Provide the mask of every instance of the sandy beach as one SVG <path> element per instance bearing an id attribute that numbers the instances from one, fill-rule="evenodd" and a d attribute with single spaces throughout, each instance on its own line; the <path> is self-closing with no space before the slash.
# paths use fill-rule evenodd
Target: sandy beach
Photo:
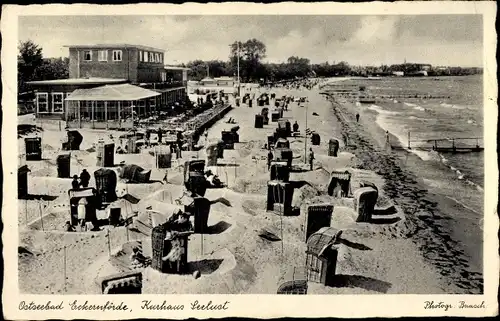
<path id="1" fill-rule="evenodd" d="M 290 181 L 304 181 L 308 183 L 294 192 L 293 204 L 301 208 L 300 216 L 282 217 L 265 210 L 268 173 L 264 145 L 277 125 L 271 122 L 262 129 L 254 129 L 254 116 L 261 108 L 243 106 L 235 108 L 209 130 L 208 139 L 219 138 L 221 131 L 236 125 L 225 123 L 231 116 L 239 127 L 240 141 L 233 150 L 225 150 L 221 164 L 214 169 L 228 188 L 208 190 L 206 197 L 211 200 L 223 197 L 229 201 L 230 207 L 220 203 L 212 205 L 208 225 L 213 228 L 213 233 L 190 236 L 188 255 L 189 269 L 200 271 L 201 277 L 196 279 L 189 275 L 163 275 L 150 268 L 144 269 L 142 293 L 252 293 L 275 294 L 282 275 L 291 267 L 303 268 L 305 263 L 304 214 L 302 210 L 307 203 L 327 202 L 334 205 L 331 226 L 343 231 L 337 262 L 335 285 L 328 287 L 309 282 L 309 294 L 357 294 L 392 293 L 403 294 L 480 293 L 482 285 L 481 277 L 472 261 L 449 235 L 448 217 L 439 210 L 438 200 L 433 200 L 413 173 L 403 167 L 398 155 L 385 148 L 384 133 L 367 114 L 363 114 L 360 123 L 354 121 L 355 106 L 345 103 L 331 102 L 316 87 L 311 90 L 272 89 L 277 95 L 308 96 L 308 108 L 292 103 L 284 116 L 298 121 L 302 134 L 305 129 L 305 115 L 307 111 L 307 127 L 321 135 L 321 145 L 312 147 L 308 137 L 307 148 L 313 147 L 316 158 L 313 171 L 291 173 Z M 151 241 L 145 236 L 123 226 L 106 231 L 81 233 L 62 233 L 62 225 L 68 216 L 67 195 L 51 201 L 19 201 L 20 246 L 19 281 L 21 292 L 38 294 L 47 293 L 101 293 L 95 280 L 107 274 L 121 272 L 108 260 L 122 249 L 122 244 L 141 239 L 144 248 Z M 377 184 L 380 192 L 378 206 L 395 206 L 397 210 L 391 221 L 382 221 L 377 224 L 357 223 L 351 199 L 337 199 L 326 194 L 330 171 L 347 169 L 352 172 L 351 189 L 358 189 L 361 179 Z M 64 133 L 54 127 L 45 129 L 43 135 L 52 139 L 43 141 L 45 162 L 27 162 L 30 169 L 30 194 L 64 195 L 72 180 L 56 178 L 55 161 L 58 147 L 57 143 Z M 138 204 L 122 204 L 128 213 L 138 212 L 153 200 L 169 202 L 182 194 L 182 170 L 178 165 L 193 157 L 205 158 L 205 151 L 183 153 L 183 159 L 174 163 L 174 168 L 168 169 L 168 183 L 132 184 L 118 183 L 118 188 L 142 200 Z M 82 150 L 74 153 L 71 172 L 77 174 L 83 167 L 94 172 L 96 152 L 87 151 L 98 137 L 111 134 L 95 131 L 84 134 Z M 139 154 L 115 155 L 115 163 L 122 160 L 147 168 L 153 168 L 152 180 L 162 180 L 165 170 L 153 169 L 154 159 L 146 150 Z M 294 155 L 293 165 L 304 166 L 304 137 L 289 138 Z M 337 138 L 341 145 L 338 157 L 326 156 L 329 138 Z M 270 241 L 258 236 L 263 229 L 278 236 L 282 241 Z M 342 145 L 342 133 L 349 134 L 349 146 Z M 43 214 L 43 231 L 40 217 L 40 206 Z"/>

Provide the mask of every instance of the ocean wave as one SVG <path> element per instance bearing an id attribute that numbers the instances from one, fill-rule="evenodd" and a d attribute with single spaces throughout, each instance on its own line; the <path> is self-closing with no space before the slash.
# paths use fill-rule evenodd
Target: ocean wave
<path id="1" fill-rule="evenodd" d="M 460 180 L 464 181 L 465 183 L 474 187 L 479 191 L 482 192 L 484 191 L 482 186 L 473 182 L 465 177 L 465 176 L 460 170 L 455 167 L 451 165 L 449 165 L 449 162 L 447 158 L 442 154 L 438 153 L 440 157 L 442 163 L 457 174 L 457 178 Z"/>
<path id="2" fill-rule="evenodd" d="M 371 110 L 372 110 L 378 113 L 378 114 L 391 115 L 397 115 L 402 113 L 394 111 L 389 111 L 384 109 L 381 107 L 377 105 L 372 104 L 372 105 L 367 108 Z"/>
<path id="3" fill-rule="evenodd" d="M 377 125 L 383 129 L 388 131 L 397 138 L 401 146 L 406 150 L 414 154 L 424 161 L 429 161 L 435 159 L 435 153 L 431 152 L 413 149 L 409 149 L 403 146 L 407 146 L 407 137 L 398 133 L 391 128 L 390 124 L 389 124 L 381 117 L 377 117 L 376 120 Z"/>
<path id="4" fill-rule="evenodd" d="M 420 106 L 416 104 L 405 102 L 404 101 L 404 105 L 408 106 L 409 107 L 413 107 L 413 109 L 421 111 L 426 111 L 426 109 L 425 108 Z"/>
<path id="5" fill-rule="evenodd" d="M 466 109 L 467 107 L 459 105 L 454 104 L 442 103 L 441 102 L 440 106 L 445 108 L 460 109 Z"/>

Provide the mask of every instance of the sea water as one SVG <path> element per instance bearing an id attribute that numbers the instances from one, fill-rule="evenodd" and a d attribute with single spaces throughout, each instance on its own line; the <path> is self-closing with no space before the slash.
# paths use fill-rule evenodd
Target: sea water
<path id="1" fill-rule="evenodd" d="M 434 97 L 447 97 L 435 99 L 401 98 L 388 99 L 366 107 L 378 113 L 377 122 L 381 127 L 396 136 L 402 146 L 408 147 L 408 132 L 410 136 L 410 145 L 414 153 L 424 160 L 441 162 L 457 174 L 457 178 L 473 184 L 480 189 L 484 186 L 484 157 L 482 152 L 460 153 L 438 153 L 430 151 L 437 138 L 437 147 L 451 147 L 451 141 L 439 141 L 439 139 L 466 138 L 479 138 L 466 140 L 460 139 L 455 141 L 456 146 L 484 146 L 483 137 L 483 101 L 482 76 L 468 76 L 466 77 L 411 78 L 393 78 L 377 82 L 375 89 L 366 88 L 373 93 L 383 93 L 387 95 L 414 93 L 420 95 L 425 94 Z"/>
<path id="2" fill-rule="evenodd" d="M 456 146 L 477 146 L 484 147 L 483 116 L 488 111 L 483 111 L 483 89 L 482 75 L 455 77 L 390 78 L 374 81 L 364 80 L 355 82 L 366 86 L 367 93 L 386 95 L 393 98 L 377 100 L 375 104 L 362 104 L 359 108 L 376 115 L 376 122 L 382 129 L 390 132 L 398 140 L 390 144 L 408 148 L 408 133 L 410 133 L 410 154 L 418 157 L 407 157 L 409 169 L 422 179 L 431 193 L 438 196 L 445 211 L 454 218 L 448 222 L 452 238 L 460 242 L 471 260 L 469 262 L 472 268 L 481 273 L 482 251 L 481 251 L 484 208 L 484 152 L 456 153 L 444 153 L 432 151 L 435 139 L 468 138 L 480 138 L 476 140 L 456 140 Z M 438 146 L 451 147 L 451 141 L 437 141 Z M 408 95 L 418 96 L 427 95 L 429 98 L 399 98 Z"/>

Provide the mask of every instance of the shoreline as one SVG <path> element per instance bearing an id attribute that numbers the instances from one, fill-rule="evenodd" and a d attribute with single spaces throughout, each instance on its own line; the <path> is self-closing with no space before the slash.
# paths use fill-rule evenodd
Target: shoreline
<path id="1" fill-rule="evenodd" d="M 389 151 L 381 147 L 385 142 L 385 131 L 375 121 L 375 116 L 362 111 L 359 124 L 354 121 L 355 108 L 353 104 L 336 102 L 332 96 L 328 96 L 334 113 L 341 124 L 342 132 L 349 134 L 349 145 L 347 151 L 352 152 L 360 161 L 358 167 L 374 171 L 386 179 L 386 183 L 383 188 L 384 192 L 405 212 L 406 219 L 413 223 L 415 230 L 410 229 L 405 235 L 416 244 L 426 260 L 438 269 L 444 281 L 450 285 L 455 285 L 465 293 L 483 293 L 483 280 L 482 273 L 469 270 L 477 270 L 482 271 L 482 262 L 477 262 L 482 256 L 471 258 L 473 251 L 482 253 L 482 242 L 471 246 L 462 241 L 458 234 L 449 223 L 455 219 L 450 212 L 462 210 L 453 207 L 450 203 L 461 204 L 455 200 L 431 192 L 425 182 L 417 176 L 408 164 L 408 160 L 419 156 L 405 150 Z M 399 142 L 398 138 L 389 133 L 391 142 Z M 419 158 L 420 163 L 424 161 Z"/>
<path id="2" fill-rule="evenodd" d="M 433 161 L 438 162 L 449 170 L 454 173 L 457 179 L 475 188 L 480 192 L 484 192 L 484 186 L 477 182 L 471 180 L 460 170 L 449 164 L 449 160 L 441 153 L 439 153 L 432 151 L 419 151 L 414 149 L 408 150 L 405 146 L 405 142 L 403 138 L 392 133 L 390 129 L 385 124 L 381 119 L 380 112 L 370 107 L 367 108 L 373 110 L 376 114 L 374 117 L 376 123 L 383 131 L 388 130 L 390 134 L 391 145 L 397 147 L 397 148 L 413 154 L 420 158 L 423 161 Z"/>

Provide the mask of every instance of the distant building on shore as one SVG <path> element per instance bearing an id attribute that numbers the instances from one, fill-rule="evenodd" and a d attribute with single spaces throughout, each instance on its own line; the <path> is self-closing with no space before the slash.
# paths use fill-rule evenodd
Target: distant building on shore
<path id="1" fill-rule="evenodd" d="M 219 77 L 213 78 L 207 77 L 203 79 L 198 82 L 189 82 L 189 88 L 188 92 L 195 95 L 196 91 L 200 92 L 221 92 L 221 91 L 225 94 L 230 94 L 237 93 L 237 80 L 232 77 L 223 76 L 225 77 Z"/>
<path id="2" fill-rule="evenodd" d="M 35 92 L 35 113 L 37 118 L 49 118 L 66 120 L 69 127 L 81 127 L 91 123 L 90 127 L 94 128 L 103 127 L 97 123 L 102 122 L 118 121 L 115 125 L 121 128 L 128 115 L 132 117 L 150 114 L 152 111 L 164 108 L 186 98 L 187 92 L 187 68 L 166 66 L 164 62 L 164 50 L 140 45 L 118 44 L 101 44 L 97 45 L 74 45 L 66 46 L 69 50 L 69 79 L 33 81 L 28 83 Z M 75 119 L 79 119 L 77 126 L 73 123 Z M 78 99 L 72 94 L 78 91 Z M 126 83 L 130 86 L 120 86 Z M 127 90 L 135 93 L 130 94 Z"/>

